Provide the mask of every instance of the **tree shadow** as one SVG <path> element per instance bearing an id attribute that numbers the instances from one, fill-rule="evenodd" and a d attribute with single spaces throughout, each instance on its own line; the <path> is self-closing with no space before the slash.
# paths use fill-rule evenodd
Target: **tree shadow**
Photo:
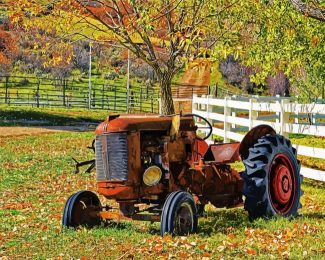
<path id="1" fill-rule="evenodd" d="M 42 111 L 33 111 L 27 110 L 25 111 L 17 109 L 18 110 L 2 111 L 0 109 L 0 126 L 60 126 L 69 126 L 79 124 L 81 123 L 96 124 L 100 123 L 103 120 L 97 120 L 87 116 L 77 115 L 72 115 L 74 116 L 55 114 L 49 113 Z"/>
<path id="2" fill-rule="evenodd" d="M 148 233 L 152 235 L 158 235 L 159 237 L 160 233 L 160 221 L 159 223 L 155 223 L 151 224 L 150 225 L 148 229 Z"/>
<path id="3" fill-rule="evenodd" d="M 318 181 L 306 178 L 304 178 L 303 183 L 304 186 L 311 188 L 325 189 L 325 182 Z"/>
<path id="4" fill-rule="evenodd" d="M 248 221 L 248 216 L 243 209 L 231 209 L 226 210 L 219 210 L 211 212 L 207 212 L 205 216 L 199 219 L 199 233 L 204 236 L 209 236 L 216 233 L 229 233 L 230 230 L 235 229 L 244 229 L 249 226 L 254 226 L 254 223 Z"/>
<path id="5" fill-rule="evenodd" d="M 255 226 L 254 222 L 249 222 L 248 216 L 243 209 L 224 209 L 211 212 L 205 212 L 204 216 L 199 218 L 198 231 L 197 233 L 201 236 L 207 237 L 217 233 L 228 233 L 232 230 L 237 229 L 244 229 L 251 226 L 251 227 Z M 152 235 L 160 235 L 160 227 L 159 223 L 153 223 L 148 228 L 148 232 Z"/>
<path id="6" fill-rule="evenodd" d="M 199 218 L 198 230 L 197 234 L 202 237 L 208 237 L 220 233 L 224 234 L 228 234 L 237 231 L 243 231 L 247 228 L 265 228 L 272 219 L 276 220 L 276 218 L 264 219 L 257 219 L 253 221 L 249 221 L 248 214 L 242 209 L 223 209 L 219 210 L 206 212 L 204 216 Z M 128 230 L 132 229 L 134 232 L 141 233 L 146 232 L 151 235 L 160 236 L 160 223 L 157 222 L 149 224 L 148 225 L 145 231 L 138 226 L 135 221 L 124 221 L 120 222 L 110 221 L 104 221 L 101 226 L 105 228 L 113 228 L 119 230 Z M 314 212 L 316 213 L 308 213 L 300 215 L 296 218 L 288 218 L 289 221 L 292 221 L 298 218 L 304 218 L 321 220 L 325 219 L 325 213 Z"/>
<path id="7" fill-rule="evenodd" d="M 321 220 L 325 220 L 325 213 L 318 212 L 315 212 L 311 213 L 305 213 L 300 215 L 299 217 L 302 218 L 314 219 Z"/>
<path id="8" fill-rule="evenodd" d="M 108 228 L 112 228 L 120 230 L 127 230 L 133 227 L 132 223 L 129 221 L 118 222 L 116 221 L 110 221 L 106 220 L 108 221 L 103 221 L 102 223 L 103 227 Z"/>
<path id="9" fill-rule="evenodd" d="M 145 231 L 139 227 L 140 226 L 136 224 L 137 222 L 138 221 L 126 220 L 125 221 L 103 220 L 100 227 L 109 228 L 119 230 L 131 230 L 134 232 L 138 233 L 142 233 Z M 145 232 L 151 235 L 160 235 L 160 227 L 159 223 L 155 222 L 156 223 L 152 223 L 148 224 L 148 227 L 147 227 Z"/>

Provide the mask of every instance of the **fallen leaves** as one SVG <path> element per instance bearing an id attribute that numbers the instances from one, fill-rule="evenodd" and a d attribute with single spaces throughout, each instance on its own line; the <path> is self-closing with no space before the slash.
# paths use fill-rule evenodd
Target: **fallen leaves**
<path id="1" fill-rule="evenodd" d="M 1 208 L 0 206 L 0 210 L 7 209 L 12 209 L 19 210 L 29 208 L 33 208 L 33 204 L 29 202 L 12 202 L 8 203 L 5 203 Z"/>
<path id="2" fill-rule="evenodd" d="M 325 248 L 321 242 L 324 237 L 324 215 L 322 210 L 325 204 L 323 188 L 312 188 L 303 196 L 304 204 L 303 213 L 307 212 L 316 214 L 288 221 L 274 220 L 263 220 L 250 223 L 242 209 L 226 210 L 216 210 L 211 207 L 206 207 L 211 214 L 205 219 L 200 219 L 201 233 L 185 237 L 159 236 L 159 224 L 151 224 L 144 222 L 128 222 L 124 227 L 101 227 L 97 229 L 82 229 L 75 231 L 62 232 L 61 225 L 62 210 L 65 202 L 69 195 L 78 190 L 85 189 L 96 190 L 96 184 L 94 175 L 73 175 L 73 165 L 68 157 L 80 148 L 87 146 L 92 138 L 91 134 L 70 134 L 62 133 L 51 136 L 41 136 L 34 140 L 29 137 L 19 139 L 19 143 L 12 140 L 0 147 L 6 151 L 5 156 L 0 158 L 7 163 L 5 168 L 0 169 L 2 189 L 0 193 L 0 212 L 1 216 L 0 235 L 0 255 L 7 256 L 11 258 L 40 258 L 67 259 L 93 259 L 97 257 L 119 259 L 204 259 L 254 258 L 259 257 L 280 259 L 322 258 L 325 254 Z M 18 168 L 33 161 L 32 169 L 20 169 Z M 80 150 L 80 157 L 87 156 L 89 151 Z M 102 199 L 102 203 L 111 205 L 111 201 Z M 317 192 L 320 196 L 313 195 L 313 191 Z M 10 159 L 14 157 L 15 161 Z"/>
<path id="3" fill-rule="evenodd" d="M 258 252 L 254 249 L 248 247 L 248 248 L 245 249 L 245 252 L 250 255 L 256 255 L 257 253 Z"/>
<path id="4" fill-rule="evenodd" d="M 210 251 L 207 243 L 203 243 L 198 240 L 193 241 L 186 237 L 172 237 L 169 235 L 162 237 L 156 237 L 156 236 L 151 239 L 146 239 L 142 241 L 141 246 L 136 250 L 149 255 L 158 254 L 164 258 L 162 259 L 170 259 L 174 258 L 187 259 L 192 259 L 196 258 L 200 256 L 205 258 L 205 260 L 209 259 L 212 255 Z"/>

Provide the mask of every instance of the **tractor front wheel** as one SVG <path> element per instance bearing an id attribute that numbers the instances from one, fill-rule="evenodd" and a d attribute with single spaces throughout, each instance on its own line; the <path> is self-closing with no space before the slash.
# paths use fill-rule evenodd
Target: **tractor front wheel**
<path id="1" fill-rule="evenodd" d="M 300 174 L 300 163 L 297 159 L 296 149 L 292 147 L 290 140 L 287 139 L 280 135 L 268 135 L 259 139 L 257 143 L 253 147 L 249 149 L 249 156 L 243 161 L 246 169 L 243 175 L 244 183 L 243 193 L 246 197 L 245 202 L 245 209 L 248 211 L 250 219 L 255 219 L 259 217 L 268 217 L 279 216 L 288 217 L 297 215 L 297 211 L 301 206 L 300 202 L 302 177 Z"/>
<path id="2" fill-rule="evenodd" d="M 164 204 L 161 217 L 161 236 L 164 236 L 165 233 L 168 233 L 172 235 L 187 235 L 196 232 L 197 228 L 198 222 L 197 212 L 194 200 L 191 194 L 187 192 L 181 191 L 177 191 L 171 193 L 167 198 Z"/>
<path id="3" fill-rule="evenodd" d="M 79 191 L 69 197 L 65 205 L 63 213 L 62 222 L 62 226 L 67 227 L 71 227 L 75 228 L 81 226 L 93 227 L 100 224 L 101 220 L 98 214 L 101 209 L 101 204 L 99 199 L 95 193 L 88 191 Z"/>

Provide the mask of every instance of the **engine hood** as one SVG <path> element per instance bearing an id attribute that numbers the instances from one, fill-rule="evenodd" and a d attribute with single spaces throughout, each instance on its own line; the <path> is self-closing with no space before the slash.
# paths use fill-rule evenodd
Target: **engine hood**
<path id="1" fill-rule="evenodd" d="M 159 130 L 164 130 L 168 131 L 171 129 L 172 121 L 173 117 L 167 116 L 169 117 L 159 116 L 138 116 L 123 115 L 117 116 L 110 117 L 99 125 L 96 129 L 96 135 L 101 134 L 115 132 L 132 131 L 136 131 L 147 130 L 147 131 L 154 130 L 152 131 Z M 186 130 L 188 131 L 192 130 L 196 131 L 196 127 L 194 124 L 192 117 L 180 117 L 180 130 Z"/>

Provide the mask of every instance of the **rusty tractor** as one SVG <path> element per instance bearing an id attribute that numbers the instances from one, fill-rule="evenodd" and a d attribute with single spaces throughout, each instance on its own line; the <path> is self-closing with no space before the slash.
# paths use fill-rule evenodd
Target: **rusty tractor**
<path id="1" fill-rule="evenodd" d="M 96 128 L 95 153 L 97 192 L 110 200 L 114 200 L 120 206 L 102 205 L 97 195 L 90 191 L 80 191 L 70 196 L 65 205 L 62 221 L 64 227 L 92 226 L 100 224 L 102 220 L 120 220 L 124 219 L 154 221 L 160 222 L 161 234 L 184 235 L 197 231 L 198 218 L 204 211 L 204 206 L 209 203 L 218 208 L 231 208 L 243 205 L 250 219 L 277 216 L 288 217 L 297 215 L 297 211 L 301 206 L 300 202 L 302 178 L 300 174 L 300 163 L 297 159 L 296 150 L 288 139 L 278 134 L 268 125 L 261 125 L 254 128 L 247 133 L 242 142 L 209 144 L 205 141 L 212 133 L 213 129 L 209 121 L 199 115 L 189 114 L 174 116 L 150 116 L 146 117 L 116 116 L 110 117 Z M 245 171 L 239 172 L 231 168 L 230 164 L 241 160 L 245 163 Z M 204 137 L 198 135 L 199 131 L 206 133 Z M 196 118 L 201 122 L 198 127 L 195 122 Z"/>

